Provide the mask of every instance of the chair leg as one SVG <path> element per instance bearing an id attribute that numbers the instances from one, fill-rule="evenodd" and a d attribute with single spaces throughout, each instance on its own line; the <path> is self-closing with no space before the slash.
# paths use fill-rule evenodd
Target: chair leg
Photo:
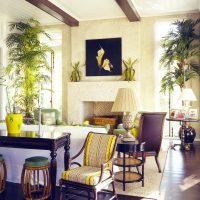
<path id="1" fill-rule="evenodd" d="M 90 191 L 89 190 L 87 191 L 88 195 L 88 200 L 92 199 L 91 198 L 90 195 Z"/>
<path id="2" fill-rule="evenodd" d="M 155 159 L 158 169 L 159 173 L 161 173 L 161 169 L 160 164 L 158 159 L 158 155 L 155 155 Z"/>
<path id="3" fill-rule="evenodd" d="M 144 163 L 142 166 L 142 187 L 144 187 Z"/>
<path id="4" fill-rule="evenodd" d="M 94 196 L 94 200 L 97 200 L 97 193 L 96 189 L 93 190 Z"/>
<path id="5" fill-rule="evenodd" d="M 62 180 L 59 180 L 60 193 L 59 200 L 62 200 L 63 199 L 62 195 L 63 193 L 62 184 Z"/>
<path id="6" fill-rule="evenodd" d="M 115 186 L 114 179 L 112 183 L 111 182 L 113 190 L 113 195 L 114 195 L 116 200 L 118 200 L 117 195 L 115 188 Z"/>

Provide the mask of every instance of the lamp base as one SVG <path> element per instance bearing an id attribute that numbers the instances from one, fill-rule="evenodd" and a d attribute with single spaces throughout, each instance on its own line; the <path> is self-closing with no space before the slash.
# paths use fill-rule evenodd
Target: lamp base
<path id="1" fill-rule="evenodd" d="M 126 131 L 126 133 L 125 133 L 123 138 L 122 141 L 127 142 L 131 142 L 135 141 L 135 139 L 132 133 L 132 130 L 131 130 L 133 126 L 133 122 L 132 115 L 129 113 L 127 113 L 127 114 L 123 116 L 123 127 Z"/>

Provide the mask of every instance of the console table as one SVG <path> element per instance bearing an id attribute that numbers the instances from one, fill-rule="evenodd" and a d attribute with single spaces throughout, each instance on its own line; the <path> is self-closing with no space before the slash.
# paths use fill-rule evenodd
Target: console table
<path id="1" fill-rule="evenodd" d="M 123 184 L 123 191 L 125 191 L 125 184 L 128 183 L 137 182 L 142 181 L 142 186 L 144 186 L 144 168 L 145 158 L 144 143 L 139 144 L 137 141 L 133 142 L 123 142 L 122 140 L 118 142 L 116 150 L 120 155 L 120 152 L 123 153 L 123 157 L 122 158 L 118 156 L 119 157 L 114 160 L 114 165 L 118 166 L 123 168 L 123 170 L 115 173 L 114 176 L 116 181 L 124 183 Z M 131 167 L 135 167 L 137 170 L 137 172 L 131 171 Z M 142 166 L 142 168 L 141 172 L 139 172 L 138 167 L 141 166 Z M 141 155 L 141 159 L 136 158 L 138 153 L 140 157 Z M 128 166 L 129 170 L 127 172 L 126 169 Z M 128 156 L 130 157 L 126 157 L 126 154 L 130 155 Z M 135 153 L 136 157 L 132 157 Z"/>
<path id="2" fill-rule="evenodd" d="M 58 149 L 64 147 L 65 151 L 64 156 L 64 166 L 66 170 L 70 167 L 68 162 L 70 155 L 69 151 L 70 147 L 70 133 L 52 132 L 53 133 L 48 132 L 43 133 L 42 137 L 37 135 L 37 132 L 32 132 L 28 131 L 22 132 L 21 133 L 19 137 L 14 137 L 8 136 L 7 132 L 5 131 L 0 131 L 0 147 L 18 148 L 25 149 L 26 149 L 49 150 L 50 152 L 51 159 L 50 163 L 51 167 L 51 190 L 52 188 L 51 195 L 51 200 L 55 200 L 56 179 L 57 171 L 57 162 L 56 158 Z"/>
<path id="3" fill-rule="evenodd" d="M 200 119 L 186 119 L 172 118 L 166 118 L 167 121 L 176 121 L 181 123 L 182 124 L 186 124 L 188 122 L 200 122 Z"/>

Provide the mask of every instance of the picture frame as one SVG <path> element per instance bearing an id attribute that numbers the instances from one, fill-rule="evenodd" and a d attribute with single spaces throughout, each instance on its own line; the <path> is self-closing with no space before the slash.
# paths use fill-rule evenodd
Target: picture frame
<path id="1" fill-rule="evenodd" d="M 86 40 L 86 76 L 115 76 L 122 75 L 122 45 L 121 38 L 109 38 L 105 39 L 96 39 Z"/>
<path id="2" fill-rule="evenodd" d="M 190 109 L 189 108 L 188 114 L 188 118 L 191 119 L 198 119 L 198 109 L 192 109 L 194 108 Z"/>
<path id="3" fill-rule="evenodd" d="M 170 118 L 176 118 L 176 116 L 179 111 L 178 109 L 170 109 Z"/>
<path id="4" fill-rule="evenodd" d="M 186 110 L 178 109 L 171 109 L 170 112 L 170 118 L 177 119 L 185 119 L 186 117 L 186 112 L 187 114 Z"/>

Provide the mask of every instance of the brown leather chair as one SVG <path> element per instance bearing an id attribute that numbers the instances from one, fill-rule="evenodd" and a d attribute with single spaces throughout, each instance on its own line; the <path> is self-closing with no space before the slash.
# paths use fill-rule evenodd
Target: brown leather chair
<path id="1" fill-rule="evenodd" d="M 146 156 L 153 156 L 155 157 L 156 165 L 157 163 L 159 174 L 161 171 L 160 164 L 158 158 L 159 153 L 161 145 L 162 139 L 164 122 L 166 114 L 166 112 L 140 112 L 138 113 L 137 114 L 134 122 L 134 126 L 137 128 L 138 134 L 138 138 L 140 142 L 145 142 L 145 148 Z"/>

